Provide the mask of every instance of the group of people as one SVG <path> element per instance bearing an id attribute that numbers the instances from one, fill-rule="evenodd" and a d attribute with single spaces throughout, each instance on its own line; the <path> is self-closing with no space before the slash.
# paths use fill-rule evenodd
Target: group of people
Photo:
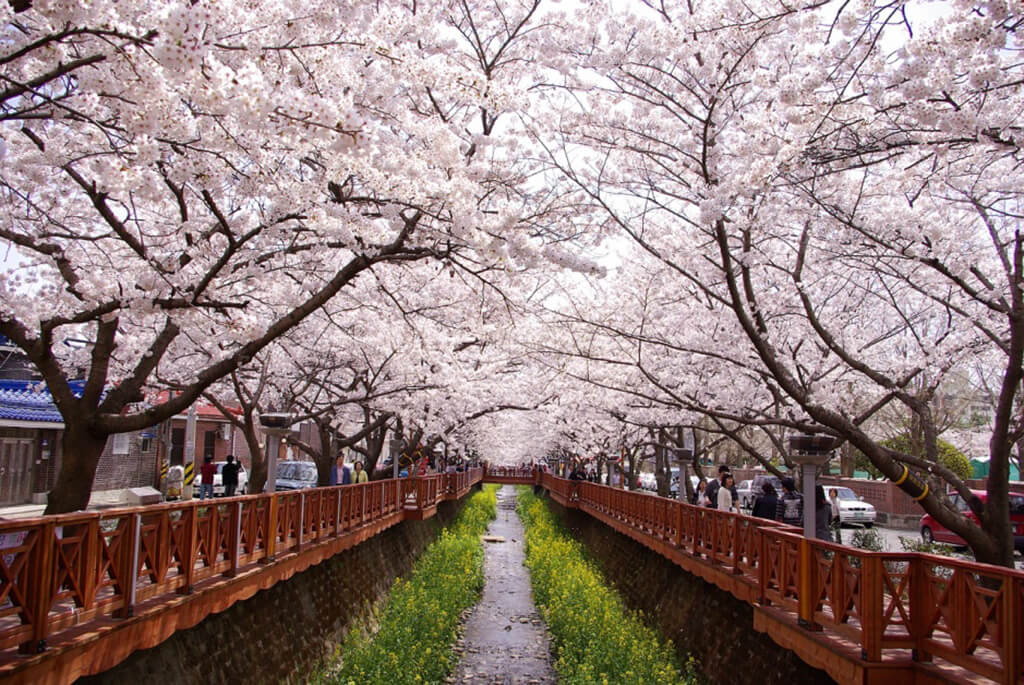
<path id="1" fill-rule="evenodd" d="M 803 527 L 804 505 L 803 496 L 797 491 L 794 479 L 784 477 L 781 482 L 783 493 L 779 494 L 770 482 L 763 483 L 760 493 L 755 496 L 751 515 L 757 517 L 774 520 L 798 527 Z M 727 465 L 720 465 L 718 478 L 709 480 L 701 479 L 691 499 L 691 504 L 735 512 L 739 511 L 739 499 L 733 476 Z M 840 508 L 837 489 L 831 488 L 827 499 L 823 486 L 817 485 L 815 489 L 815 536 L 819 539 L 842 544 Z"/>
<path id="2" fill-rule="evenodd" d="M 200 468 L 200 499 L 214 498 L 214 482 L 217 471 L 217 466 L 214 462 L 214 456 L 209 454 L 204 457 L 204 462 Z M 220 471 L 224 488 L 224 494 L 229 497 L 234 495 L 238 484 L 239 463 L 235 461 L 235 457 L 230 454 L 225 457 L 226 462 Z"/>
<path id="3" fill-rule="evenodd" d="M 352 469 L 345 465 L 343 456 L 339 454 L 335 463 L 332 467 L 330 477 L 330 485 L 339 485 L 356 484 L 368 482 L 369 478 L 368 474 L 364 469 L 362 460 L 354 462 Z"/>

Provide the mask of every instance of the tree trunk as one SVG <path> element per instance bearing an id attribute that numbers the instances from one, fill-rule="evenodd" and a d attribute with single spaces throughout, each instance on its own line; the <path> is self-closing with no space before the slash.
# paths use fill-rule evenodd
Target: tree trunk
<path id="1" fill-rule="evenodd" d="M 247 486 L 247 492 L 251 494 L 259 494 L 264 491 L 267 475 L 267 465 L 265 456 L 256 432 L 255 422 L 251 410 L 245 414 L 243 432 L 250 455 L 250 465 L 249 480 Z"/>
<path id="2" fill-rule="evenodd" d="M 68 422 L 63 435 L 63 461 L 54 487 L 49 494 L 48 501 L 44 514 L 59 514 L 85 510 L 88 505 L 98 464 L 106 444 L 107 436 L 97 436 L 84 427 Z"/>

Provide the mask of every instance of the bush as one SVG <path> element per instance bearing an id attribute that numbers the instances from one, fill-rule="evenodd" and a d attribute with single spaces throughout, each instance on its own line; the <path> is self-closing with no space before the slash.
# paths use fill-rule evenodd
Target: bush
<path id="1" fill-rule="evenodd" d="M 526 564 L 530 571 L 534 597 L 552 635 L 557 658 L 555 667 L 560 683 L 601 683 L 632 684 L 697 682 L 693 676 L 682 677 L 674 652 L 637 614 L 627 611 L 617 593 L 586 558 L 580 545 L 567 535 L 544 503 L 525 488 L 519 488 L 518 511 L 526 527 Z"/>
<path id="2" fill-rule="evenodd" d="M 957 475 L 960 479 L 970 479 L 973 474 L 973 469 L 967 456 L 952 444 L 942 439 L 937 440 L 938 457 L 937 461 Z M 911 449 L 910 438 L 906 433 L 894 438 L 884 440 L 880 444 L 885 447 L 909 454 L 915 454 Z M 871 478 L 880 478 L 881 474 L 864 454 L 858 451 L 855 457 L 855 469 L 867 471 Z"/>
<path id="3" fill-rule="evenodd" d="M 452 649 L 456 638 L 462 612 L 478 601 L 484 585 L 482 535 L 496 514 L 496 486 L 488 486 L 470 497 L 452 526 L 442 532 L 438 540 L 431 544 L 416 563 L 409 578 L 397 580 L 379 616 L 379 629 L 372 638 L 357 627 L 350 631 L 341 649 L 342 662 L 321 677 L 325 682 L 392 685 L 444 681 L 456 662 Z"/>
<path id="4" fill-rule="evenodd" d="M 913 537 L 899 536 L 899 540 L 904 552 L 909 552 L 924 553 L 945 556 L 953 556 L 955 550 L 952 545 L 934 542 L 928 543 L 918 538 Z"/>
<path id="5" fill-rule="evenodd" d="M 851 546 L 864 550 L 878 552 L 883 551 L 883 542 L 878 532 L 873 529 L 862 529 L 854 532 L 851 541 Z"/>

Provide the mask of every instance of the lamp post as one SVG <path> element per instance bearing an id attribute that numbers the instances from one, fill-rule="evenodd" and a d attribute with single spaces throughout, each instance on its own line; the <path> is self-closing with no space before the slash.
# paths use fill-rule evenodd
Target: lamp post
<path id="1" fill-rule="evenodd" d="M 790 457 L 793 461 L 801 466 L 801 478 L 803 494 L 803 526 L 805 538 L 815 538 L 815 519 L 816 515 L 815 492 L 816 471 L 818 466 L 825 464 L 829 460 L 831 452 L 838 440 L 831 435 L 811 433 L 789 436 Z"/>
<path id="2" fill-rule="evenodd" d="M 289 432 L 292 419 L 288 413 L 280 412 L 269 412 L 260 414 L 260 424 L 267 437 L 266 448 L 267 470 L 267 478 L 264 492 L 276 492 L 277 459 L 282 436 Z"/>

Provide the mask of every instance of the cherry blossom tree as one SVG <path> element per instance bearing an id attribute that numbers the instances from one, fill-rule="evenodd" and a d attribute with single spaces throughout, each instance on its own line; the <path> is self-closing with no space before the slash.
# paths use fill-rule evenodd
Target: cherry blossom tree
<path id="1" fill-rule="evenodd" d="M 765 388 L 783 405 L 782 422 L 798 429 L 812 423 L 861 449 L 881 472 L 918 497 L 925 510 L 966 539 L 980 560 L 1012 565 L 1013 542 L 1008 509 L 1008 452 L 1022 427 L 1015 400 L 1020 391 L 1022 353 L 1021 240 L 1017 226 L 1020 183 L 1015 113 L 1021 111 L 1016 17 L 1003 2 L 956 2 L 948 14 L 917 19 L 914 7 L 889 2 L 788 4 L 768 1 L 739 6 L 713 3 L 613 14 L 582 57 L 584 74 L 571 85 L 584 106 L 549 127 L 552 159 L 649 258 L 665 265 L 678 295 L 707 305 L 699 324 L 709 336 L 698 355 L 725 354 L 763 379 Z M 1003 372 L 990 448 L 993 465 L 985 503 L 972 498 L 963 481 L 937 463 L 937 431 L 927 397 L 915 392 L 914 379 L 925 378 L 933 386 L 985 348 L 1001 352 Z M 865 429 L 861 417 L 889 403 L 900 404 L 917 417 L 926 449 L 923 457 L 890 450 Z M 980 527 L 950 505 L 945 487 L 956 489 L 976 509 Z M 908 467 L 929 487 L 923 491 L 902 475 Z"/>
<path id="2" fill-rule="evenodd" d="M 415 4 L 308 2 L 297 12 L 292 3 L 170 3 L 140 0 L 95 6 L 40 2 L 0 4 L 3 52 L 0 56 L 0 195 L 4 215 L 0 238 L 12 256 L 1 280 L 0 331 L 22 349 L 40 371 L 65 421 L 66 454 L 46 511 L 50 514 L 84 508 L 106 436 L 151 425 L 182 411 L 217 380 L 231 374 L 373 267 L 432 259 L 483 278 L 490 269 L 518 268 L 545 259 L 544 245 L 558 235 L 563 198 L 527 196 L 516 190 L 524 181 L 498 120 L 518 105 L 519 83 L 514 73 L 499 79 L 503 67 L 522 58 L 510 47 L 532 16 L 531 4 L 520 7 L 514 31 L 492 9 L 462 35 L 504 35 L 468 51 L 451 50 L 453 34 L 474 11 L 458 2 L 425 11 Z M 177 391 L 159 403 L 152 391 L 157 384 Z M 69 380 L 85 376 L 83 392 L 73 393 Z M 70 338 L 88 342 L 69 348 Z"/>

